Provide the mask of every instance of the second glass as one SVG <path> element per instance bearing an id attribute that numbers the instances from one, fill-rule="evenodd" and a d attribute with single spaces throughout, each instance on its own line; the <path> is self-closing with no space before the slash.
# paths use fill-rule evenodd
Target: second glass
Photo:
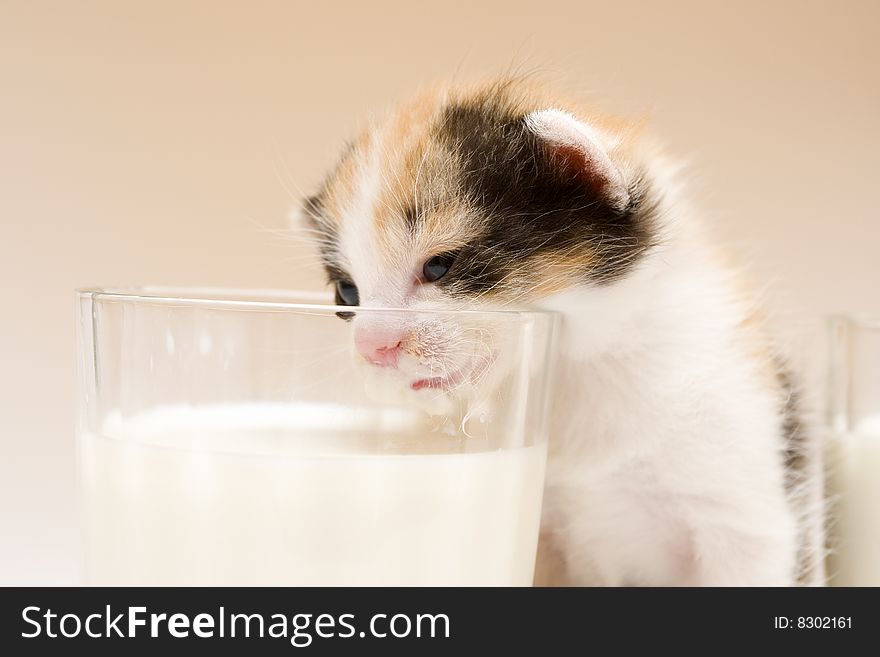
<path id="1" fill-rule="evenodd" d="M 828 581 L 835 586 L 880 586 L 880 434 L 880 319 L 851 316 L 833 318 L 830 326 L 831 358 L 829 389 L 829 432 L 827 446 L 828 499 L 830 503 Z"/>

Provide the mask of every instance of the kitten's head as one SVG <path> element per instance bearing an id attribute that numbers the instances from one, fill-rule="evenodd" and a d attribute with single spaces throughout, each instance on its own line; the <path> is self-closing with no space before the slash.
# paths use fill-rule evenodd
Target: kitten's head
<path id="1" fill-rule="evenodd" d="M 317 235 L 323 262 L 340 305 L 415 309 L 479 309 L 528 306 L 573 286 L 606 286 L 627 275 L 654 242 L 646 182 L 626 153 L 626 131 L 603 121 L 560 109 L 558 102 L 526 82 L 506 81 L 476 88 L 431 90 L 402 106 L 350 143 L 317 194 L 305 202 L 304 215 Z M 470 315 L 451 322 L 448 315 L 386 315 L 364 312 L 353 315 L 356 349 L 375 376 L 411 393 L 452 394 L 471 390 L 493 379 L 490 373 L 504 349 L 503 333 Z"/>

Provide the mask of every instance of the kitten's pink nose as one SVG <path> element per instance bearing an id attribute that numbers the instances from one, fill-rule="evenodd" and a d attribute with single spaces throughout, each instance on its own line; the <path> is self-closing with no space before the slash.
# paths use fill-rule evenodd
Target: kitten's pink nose
<path id="1" fill-rule="evenodd" d="M 403 336 L 400 331 L 389 328 L 372 326 L 374 327 L 365 327 L 355 332 L 355 345 L 358 351 L 366 360 L 375 365 L 387 367 L 397 367 Z"/>

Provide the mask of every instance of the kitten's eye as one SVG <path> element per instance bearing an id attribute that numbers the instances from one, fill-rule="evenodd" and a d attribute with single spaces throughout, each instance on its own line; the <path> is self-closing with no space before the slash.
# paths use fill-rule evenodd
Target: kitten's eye
<path id="1" fill-rule="evenodd" d="M 358 289 L 355 284 L 349 281 L 338 281 L 336 284 L 336 297 L 337 305 L 356 306 L 359 304 L 359 294 Z"/>
<path id="2" fill-rule="evenodd" d="M 426 261 L 423 266 L 423 276 L 427 282 L 434 282 L 444 277 L 453 264 L 457 256 L 457 252 L 450 252 L 434 256 Z"/>

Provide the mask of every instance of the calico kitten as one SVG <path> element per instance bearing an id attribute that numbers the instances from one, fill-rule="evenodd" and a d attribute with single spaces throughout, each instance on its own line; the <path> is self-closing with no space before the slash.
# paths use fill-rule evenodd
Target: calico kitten
<path id="1" fill-rule="evenodd" d="M 351 142 L 317 194 L 305 202 L 305 216 L 320 237 L 318 244 L 339 304 L 393 307 L 540 307 L 563 313 L 559 371 L 556 384 L 537 583 L 620 585 L 781 585 L 822 583 L 821 480 L 817 453 L 800 423 L 789 379 L 762 332 L 750 300 L 700 230 L 699 218 L 682 196 L 672 168 L 637 126 L 609 119 L 553 95 L 529 80 L 508 79 L 477 86 L 434 88 L 403 104 Z M 452 388 L 455 382 L 441 373 L 456 370 L 434 331 L 396 328 L 356 332 L 357 348 L 365 360 L 412 392 Z M 435 376 L 419 374 L 428 365 Z"/>

